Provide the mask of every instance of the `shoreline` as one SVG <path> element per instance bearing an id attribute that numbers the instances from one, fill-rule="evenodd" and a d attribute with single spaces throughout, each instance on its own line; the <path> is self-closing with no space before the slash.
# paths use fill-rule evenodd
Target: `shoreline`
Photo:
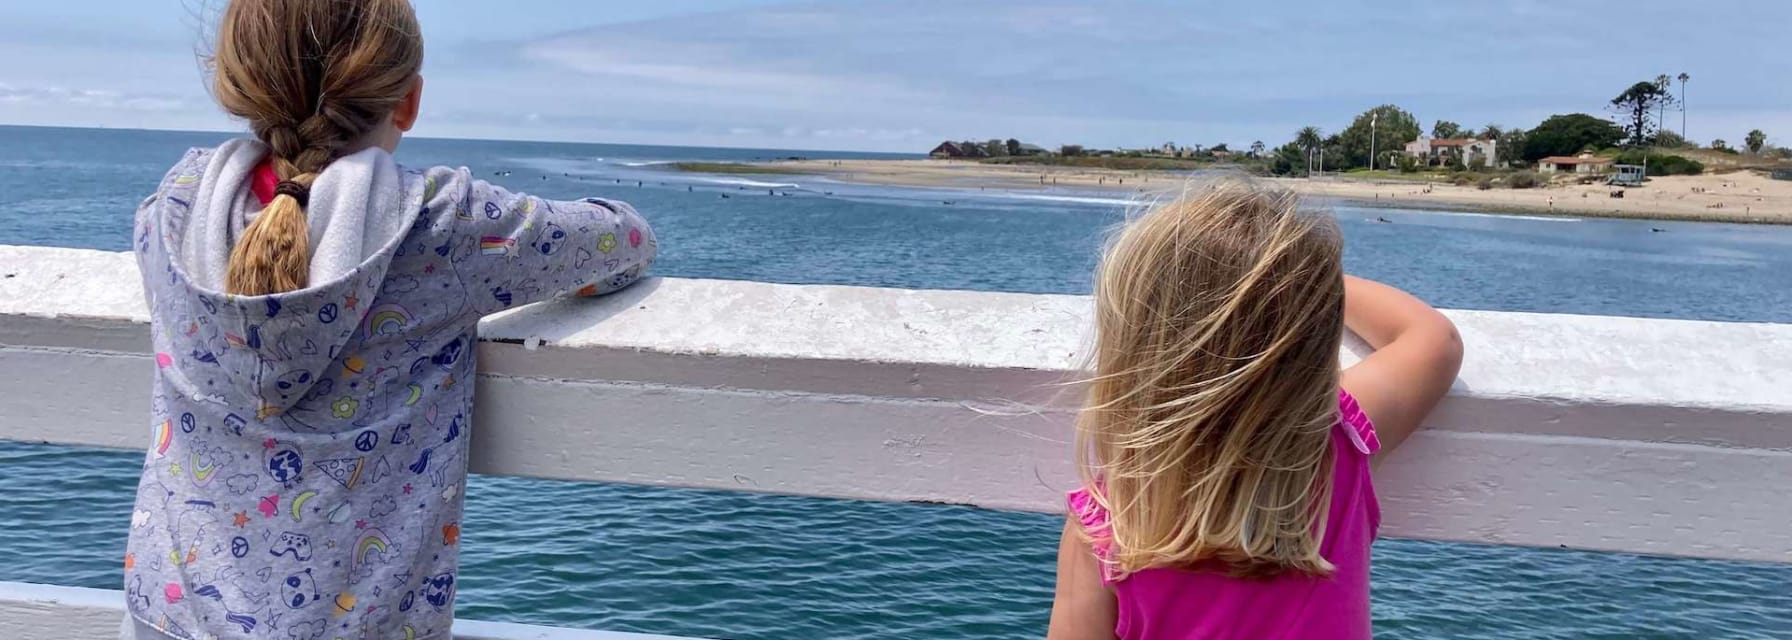
<path id="1" fill-rule="evenodd" d="M 1565 198 L 1569 194 L 1590 193 L 1592 189 L 1611 189 L 1603 185 L 1543 187 L 1523 190 L 1495 189 L 1488 191 L 1430 182 L 1433 194 L 1406 193 L 1404 197 L 1397 193 L 1402 187 L 1423 189 L 1429 183 L 1418 181 L 1405 185 L 1364 180 L 1335 179 L 1320 186 L 1287 183 L 1308 180 L 1291 178 L 1256 178 L 1291 189 L 1303 197 L 1362 206 L 1404 210 L 1430 210 L 1442 212 L 1515 214 L 1559 218 L 1584 218 L 1792 226 L 1792 209 L 1755 211 L 1746 206 L 1740 211 L 1733 208 L 1650 208 L 1647 204 L 1614 208 L 1578 206 L 1580 202 L 1612 202 L 1609 198 Z M 1651 177 L 1651 182 L 1667 180 L 1670 187 L 1678 185 L 1674 178 L 1714 179 L 1720 182 L 1734 182 L 1731 176 L 1704 176 Z M 1630 187 L 1628 193 L 1659 194 L 1666 190 L 1661 186 Z M 1353 188 L 1343 190 L 1326 188 L 1340 183 Z M 1500 195 L 1516 195 L 1524 199 L 1501 200 Z M 1788 183 L 1788 198 L 1792 200 L 1792 183 Z M 1558 200 L 1555 207 L 1546 202 L 1551 198 Z M 1633 203 L 1644 199 L 1626 197 Z M 1390 197 L 1375 197 L 1381 193 L 1389 193 Z M 1541 204 L 1529 200 L 1545 200 Z M 1442 194 L 1436 198 L 1423 197 Z"/>
<path id="2" fill-rule="evenodd" d="M 1288 189 L 1304 197 L 1355 205 L 1401 209 L 1664 221 L 1792 225 L 1792 181 L 1779 181 L 1747 171 L 1721 175 L 1653 177 L 1646 185 L 1621 189 L 1602 185 L 1557 184 L 1531 189 L 1489 189 L 1420 180 L 1398 181 L 1340 177 L 1310 178 L 1252 177 L 1258 181 Z M 1176 190 L 1195 180 L 1224 173 L 1219 171 L 1152 171 L 1012 164 L 987 164 L 970 161 L 918 159 L 880 160 L 787 160 L 727 163 L 726 175 L 811 175 L 855 184 L 921 188 L 996 189 L 1022 192 L 1070 188 L 1090 193 L 1142 199 Z M 1621 191 L 1626 197 L 1610 198 L 1613 191 Z"/>
<path id="3" fill-rule="evenodd" d="M 1356 206 L 1376 207 L 1406 211 L 1433 211 L 1443 213 L 1476 213 L 1531 216 L 1555 218 L 1583 218 L 1669 222 L 1697 222 L 1738 224 L 1792 226 L 1792 219 L 1781 219 L 1755 214 L 1709 213 L 1695 217 L 1668 213 L 1585 210 L 1563 207 L 1552 208 L 1503 203 L 1475 204 L 1455 202 L 1422 202 L 1410 200 L 1364 198 L 1302 193 L 1303 197 Z"/>

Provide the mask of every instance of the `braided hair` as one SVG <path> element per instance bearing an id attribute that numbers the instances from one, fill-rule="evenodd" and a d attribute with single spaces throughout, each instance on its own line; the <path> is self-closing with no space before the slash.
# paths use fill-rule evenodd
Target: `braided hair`
<path id="1" fill-rule="evenodd" d="M 310 246 L 306 212 L 309 188 L 324 169 L 380 127 L 411 90 L 422 65 L 422 37 L 412 8 L 406 0 L 232 0 L 225 11 L 212 64 L 214 92 L 223 110 L 246 121 L 254 135 L 269 148 L 271 165 L 279 181 L 275 196 L 236 241 L 227 266 L 226 285 L 228 293 L 253 296 L 292 291 L 308 286 Z"/>

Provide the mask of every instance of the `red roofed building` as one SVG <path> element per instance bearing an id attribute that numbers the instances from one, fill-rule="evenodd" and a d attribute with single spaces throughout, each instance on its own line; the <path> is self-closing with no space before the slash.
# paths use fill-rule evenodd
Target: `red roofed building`
<path id="1" fill-rule="evenodd" d="M 1539 172 L 1547 174 L 1554 173 L 1601 174 L 1609 172 L 1616 161 L 1610 158 L 1597 157 L 1589 153 L 1583 153 L 1577 156 L 1552 156 L 1541 159 L 1538 163 Z"/>

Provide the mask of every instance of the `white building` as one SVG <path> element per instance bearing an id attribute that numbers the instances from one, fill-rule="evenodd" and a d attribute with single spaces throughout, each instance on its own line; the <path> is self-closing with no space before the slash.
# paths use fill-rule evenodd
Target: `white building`
<path id="1" fill-rule="evenodd" d="M 1406 145 L 1406 153 L 1419 160 L 1423 166 L 1451 166 L 1459 163 L 1463 166 L 1472 166 L 1478 159 L 1482 166 L 1493 167 L 1497 164 L 1497 142 L 1491 139 L 1465 138 L 1443 139 L 1421 135 L 1418 139 Z"/>

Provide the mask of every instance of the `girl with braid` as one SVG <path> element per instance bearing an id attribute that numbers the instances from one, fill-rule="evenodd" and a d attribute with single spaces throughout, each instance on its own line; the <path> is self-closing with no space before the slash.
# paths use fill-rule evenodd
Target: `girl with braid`
<path id="1" fill-rule="evenodd" d="M 246 122 L 254 137 L 187 152 L 138 211 L 134 242 L 150 312 L 154 352 L 151 434 L 124 560 L 129 615 L 121 636 L 152 639 L 241 638 L 295 640 L 343 637 L 433 640 L 450 638 L 474 397 L 476 324 L 482 316 L 562 294 L 598 295 L 627 287 L 649 267 L 657 249 L 651 229 L 628 204 L 610 200 L 548 201 L 477 182 L 466 168 L 406 169 L 390 155 L 419 116 L 423 46 L 416 17 L 406 0 L 232 0 L 224 12 L 211 65 L 215 96 L 225 111 Z"/>

